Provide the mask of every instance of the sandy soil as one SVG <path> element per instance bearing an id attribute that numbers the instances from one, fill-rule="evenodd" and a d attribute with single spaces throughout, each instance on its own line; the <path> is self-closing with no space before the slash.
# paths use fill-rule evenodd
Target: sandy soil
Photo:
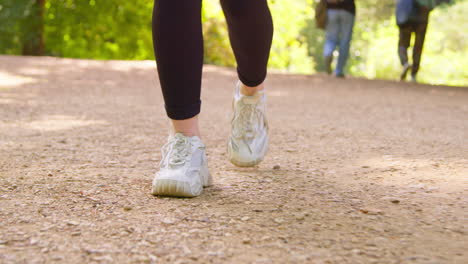
<path id="1" fill-rule="evenodd" d="M 195 199 L 158 198 L 150 195 L 150 185 L 160 158 L 160 146 L 166 142 L 168 127 L 153 62 L 98 61 L 0 56 L 0 263 L 468 263 L 467 215 L 468 161 L 468 88 L 406 84 L 397 82 L 354 79 L 339 80 L 322 75 L 310 76 L 271 74 L 268 81 L 271 148 L 266 160 L 256 168 L 236 168 L 225 159 L 230 113 L 230 102 L 236 77 L 234 70 L 210 66 L 205 67 L 201 123 L 215 185 Z"/>

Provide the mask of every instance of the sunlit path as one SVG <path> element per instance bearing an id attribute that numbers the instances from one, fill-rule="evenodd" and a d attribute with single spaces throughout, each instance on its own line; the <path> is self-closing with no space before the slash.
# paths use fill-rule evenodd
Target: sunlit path
<path id="1" fill-rule="evenodd" d="M 0 56 L 0 263 L 338 263 L 467 263 L 466 209 L 468 181 L 468 88 L 416 85 L 406 83 L 349 78 L 342 80 L 320 75 L 313 76 L 272 74 L 267 81 L 268 107 L 271 136 L 271 149 L 265 161 L 254 169 L 236 168 L 226 160 L 226 141 L 228 135 L 231 97 L 236 76 L 235 70 L 207 65 L 203 81 L 201 127 L 215 184 L 200 197 L 192 199 L 157 198 L 150 195 L 151 181 L 160 159 L 160 146 L 167 140 L 168 128 L 153 61 L 102 61 Z"/>

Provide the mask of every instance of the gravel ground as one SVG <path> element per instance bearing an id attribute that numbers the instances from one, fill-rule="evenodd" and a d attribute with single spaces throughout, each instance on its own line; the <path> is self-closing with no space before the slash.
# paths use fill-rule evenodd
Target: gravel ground
<path id="1" fill-rule="evenodd" d="M 230 104 L 236 77 L 234 69 L 205 66 L 201 127 L 215 184 L 198 197 L 192 199 L 160 198 L 150 195 L 150 184 L 161 156 L 160 148 L 165 142 L 169 131 L 159 87 L 154 62 L 100 61 L 29 57 L 0 56 L 0 263 L 468 263 L 467 215 L 468 163 L 468 88 L 435 86 L 351 78 L 343 80 L 320 75 L 307 76 L 273 73 L 267 81 L 271 147 L 266 160 L 256 168 L 236 168 L 226 160 L 226 144 L 231 113 Z"/>

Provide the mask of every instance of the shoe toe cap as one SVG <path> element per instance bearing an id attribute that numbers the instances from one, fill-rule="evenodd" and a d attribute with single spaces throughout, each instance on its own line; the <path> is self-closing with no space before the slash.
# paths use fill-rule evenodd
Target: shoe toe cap
<path id="1" fill-rule="evenodd" d="M 241 141 L 237 142 L 233 140 L 231 140 L 228 147 L 229 158 L 231 162 L 238 166 L 252 166 L 258 164 L 263 159 L 264 153 L 263 148 L 258 147 L 255 149 L 251 146 Z"/>

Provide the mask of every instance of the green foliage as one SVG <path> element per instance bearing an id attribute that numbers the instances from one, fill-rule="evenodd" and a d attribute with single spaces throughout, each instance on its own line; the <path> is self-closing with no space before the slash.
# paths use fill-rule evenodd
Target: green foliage
<path id="1" fill-rule="evenodd" d="M 202 16 L 204 39 L 204 63 L 233 67 L 236 65 L 234 56 L 230 45 L 226 22 L 219 4 L 215 1 L 209 0 L 205 0 L 203 4 Z"/>
<path id="2" fill-rule="evenodd" d="M 311 5 L 307 8 L 303 8 L 305 2 L 297 0 L 291 0 L 287 6 L 281 1 L 270 1 L 270 7 L 274 21 L 275 30 L 272 51 L 272 55 L 269 62 L 271 68 L 286 70 L 291 72 L 310 73 L 313 67 L 313 60 L 308 56 L 307 49 L 308 49 L 305 36 L 300 33 L 305 26 L 307 17 L 311 17 Z M 204 0 L 203 15 L 205 42 L 205 62 L 226 66 L 235 66 L 235 60 L 229 42 L 227 29 L 223 14 L 219 4 L 219 0 Z"/>
<path id="3" fill-rule="evenodd" d="M 151 35 L 151 20 L 153 1 L 149 0 L 46 0 L 46 6 L 44 35 L 47 55 L 64 57 L 106 59 L 154 59 Z M 352 46 L 348 63 L 348 71 L 350 75 L 372 78 L 397 79 L 401 68 L 398 61 L 397 51 L 398 29 L 395 24 L 394 13 L 395 0 L 357 0 L 357 15 Z M 316 28 L 313 21 L 315 0 L 269 0 L 275 28 L 274 41 L 269 63 L 269 67 L 290 72 L 303 73 L 312 73 L 323 70 L 322 50 L 324 39 L 324 32 Z M 467 32 L 461 25 L 467 25 L 468 2 L 463 0 L 453 0 L 451 5 L 436 8 L 431 15 L 419 78 L 420 81 L 437 84 L 468 85 L 468 74 L 465 69 L 468 58 Z M 21 54 L 24 43 L 30 36 L 30 16 L 34 0 L 0 0 L 0 54 Z M 204 0 L 202 17 L 205 43 L 205 63 L 234 67 L 236 63 L 230 46 L 225 20 L 218 0 Z"/>
<path id="4" fill-rule="evenodd" d="M 67 57 L 105 59 L 151 59 L 153 55 L 151 35 L 151 18 L 152 2 L 148 1 L 82 0 L 48 0 L 46 4 L 47 10 L 45 20 L 47 25 L 45 32 L 47 49 L 50 55 Z"/>
<path id="5" fill-rule="evenodd" d="M 446 6 L 445 8 L 435 9 L 431 15 L 430 22 L 425 45 L 422 63 L 421 80 L 425 82 L 436 84 L 447 84 L 468 86 L 468 72 L 467 68 L 468 56 L 468 32 L 465 27 L 468 25 L 468 19 L 466 15 L 468 12 L 468 1 L 458 1 L 456 5 Z"/>
<path id="6" fill-rule="evenodd" d="M 306 26 L 308 17 L 312 17 L 312 5 L 311 1 L 307 0 L 308 4 L 304 5 L 304 1 L 296 0 L 289 0 L 287 5 L 282 1 L 270 1 L 270 8 L 273 18 L 275 30 L 274 35 L 269 66 L 273 68 L 286 70 L 291 72 L 306 73 L 312 72 L 314 65 L 313 59 L 309 57 L 308 52 L 307 39 L 301 33 Z"/>
<path id="7" fill-rule="evenodd" d="M 23 41 L 28 38 L 25 27 L 27 25 L 25 20 L 32 13 L 33 0 L 0 0 L 0 53 L 7 54 L 20 54 L 21 52 Z"/>

